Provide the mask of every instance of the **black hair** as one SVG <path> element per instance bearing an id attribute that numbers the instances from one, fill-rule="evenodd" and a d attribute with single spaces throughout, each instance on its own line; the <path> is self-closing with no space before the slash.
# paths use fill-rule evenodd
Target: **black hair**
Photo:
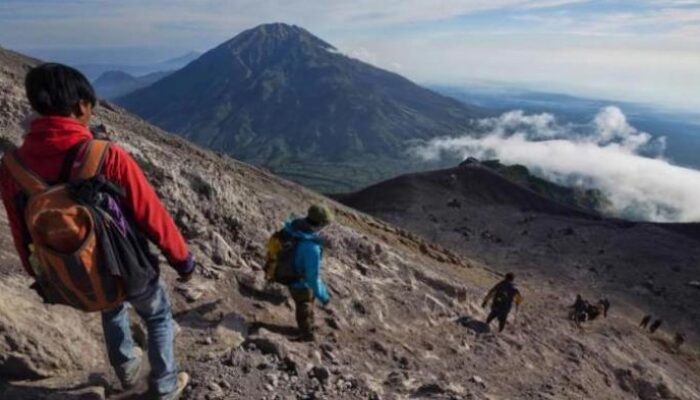
<path id="1" fill-rule="evenodd" d="M 33 109 L 38 113 L 45 116 L 69 116 L 73 114 L 81 101 L 89 102 L 94 108 L 97 99 L 93 87 L 84 75 L 77 70 L 65 65 L 54 63 L 45 63 L 30 70 L 25 79 L 26 95 Z"/>
<path id="2" fill-rule="evenodd" d="M 505 277 L 506 280 L 511 282 L 514 281 L 515 277 L 515 275 L 511 272 L 510 272 L 506 274 Z"/>

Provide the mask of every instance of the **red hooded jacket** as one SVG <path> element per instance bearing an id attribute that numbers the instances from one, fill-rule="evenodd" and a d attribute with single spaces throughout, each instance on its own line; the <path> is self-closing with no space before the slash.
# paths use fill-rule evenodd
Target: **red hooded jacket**
<path id="1" fill-rule="evenodd" d="M 170 215 L 161 202 L 139 166 L 127 152 L 113 143 L 107 152 L 102 172 L 107 179 L 123 188 L 126 195 L 122 202 L 122 206 L 128 209 L 139 229 L 154 243 L 158 246 L 173 267 L 181 273 L 186 273 L 192 271 L 193 263 L 185 241 Z M 30 129 L 18 151 L 18 155 L 25 166 L 46 181 L 50 182 L 58 180 L 66 154 L 74 145 L 94 138 L 88 128 L 77 120 L 72 118 L 51 116 L 38 118 L 33 121 Z M 23 215 L 17 208 L 17 200 L 21 189 L 3 165 L 0 169 L 0 190 L 16 248 L 25 269 L 30 275 L 34 275 L 28 261 L 28 244 L 24 233 L 26 229 Z"/>

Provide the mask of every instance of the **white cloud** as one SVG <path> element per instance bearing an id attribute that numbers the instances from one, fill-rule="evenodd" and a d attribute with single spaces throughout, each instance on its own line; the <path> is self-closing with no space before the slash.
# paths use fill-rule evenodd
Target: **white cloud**
<path id="1" fill-rule="evenodd" d="M 373 53 L 364 47 L 356 47 L 358 48 L 347 49 L 342 53 L 348 57 L 353 58 L 370 64 L 377 65 L 378 63 L 378 57 Z"/>
<path id="2" fill-rule="evenodd" d="M 557 124 L 554 115 L 547 113 L 527 115 L 521 110 L 515 110 L 503 114 L 499 117 L 482 119 L 478 121 L 478 125 L 483 128 L 488 129 L 494 134 L 503 135 L 518 132 L 525 132 L 533 138 L 550 138 L 560 133 L 560 128 Z"/>
<path id="3" fill-rule="evenodd" d="M 557 124 L 544 124 L 540 121 L 550 121 L 552 117 L 546 114 L 535 116 L 509 113 L 509 117 L 489 120 L 481 126 L 489 128 L 484 136 L 467 135 L 462 137 L 436 139 L 413 149 L 414 154 L 426 160 L 432 160 L 447 156 L 487 158 L 497 158 L 506 164 L 521 164 L 547 179 L 563 184 L 577 183 L 602 190 L 612 203 L 612 209 L 607 211 L 630 218 L 654 221 L 700 222 L 700 171 L 673 165 L 661 158 L 642 157 L 639 152 L 651 149 L 663 151 L 664 139 L 652 139 L 650 135 L 639 131 L 628 124 L 623 113 L 617 107 L 607 107 L 601 111 L 591 123 L 585 125 Z M 544 135 L 535 132 L 542 127 L 547 131 Z"/>

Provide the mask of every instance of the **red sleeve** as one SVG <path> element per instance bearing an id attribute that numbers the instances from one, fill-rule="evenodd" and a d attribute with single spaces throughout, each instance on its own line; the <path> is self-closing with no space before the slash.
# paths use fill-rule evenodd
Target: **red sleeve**
<path id="1" fill-rule="evenodd" d="M 15 247 L 24 268 L 30 276 L 35 276 L 28 260 L 29 255 L 28 244 L 25 240 L 23 232 L 26 232 L 25 223 L 16 206 L 17 197 L 20 192 L 13 179 L 3 164 L 0 168 L 0 192 L 7 216 Z"/>
<path id="2" fill-rule="evenodd" d="M 137 225 L 147 236 L 153 242 L 160 248 L 172 266 L 180 266 L 188 260 L 189 253 L 187 245 L 180 231 L 175 224 L 171 216 L 158 197 L 154 189 L 150 184 L 141 169 L 132 157 L 124 150 L 113 143 L 109 149 L 104 163 L 103 172 L 106 178 L 122 187 L 125 191 L 125 206 L 133 217 Z"/>

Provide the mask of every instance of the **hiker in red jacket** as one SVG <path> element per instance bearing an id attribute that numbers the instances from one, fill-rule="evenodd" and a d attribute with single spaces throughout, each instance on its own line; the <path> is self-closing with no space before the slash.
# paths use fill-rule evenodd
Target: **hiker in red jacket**
<path id="1" fill-rule="evenodd" d="M 194 270 L 194 262 L 182 235 L 134 159 L 125 150 L 111 143 L 106 151 L 100 174 L 123 191 L 123 196 L 119 197 L 119 207 L 129 225 L 133 229 L 149 259 L 139 270 L 125 277 L 127 300 L 144 320 L 148 329 L 148 355 L 151 371 L 149 380 L 151 392 L 159 399 L 170 400 L 179 398 L 190 379 L 185 372 L 179 372 L 174 355 L 174 327 L 170 302 L 159 277 L 157 258 L 147 252 L 147 239 L 156 244 L 179 275 L 181 280 L 189 280 Z M 93 139 L 88 126 L 96 100 L 93 88 L 84 76 L 77 70 L 60 64 L 43 64 L 31 70 L 26 77 L 25 86 L 28 99 L 32 107 L 40 116 L 31 122 L 31 127 L 14 156 L 21 165 L 49 185 L 63 182 L 80 163 L 80 150 Z M 110 361 L 124 387 L 131 388 L 137 384 L 141 374 L 142 352 L 133 342 L 126 304 L 122 304 L 113 309 L 102 312 L 102 322 Z M 30 258 L 31 240 L 23 213 L 28 197 L 4 163 L 0 168 L 0 189 L 17 252 L 27 273 L 36 278 Z"/>

